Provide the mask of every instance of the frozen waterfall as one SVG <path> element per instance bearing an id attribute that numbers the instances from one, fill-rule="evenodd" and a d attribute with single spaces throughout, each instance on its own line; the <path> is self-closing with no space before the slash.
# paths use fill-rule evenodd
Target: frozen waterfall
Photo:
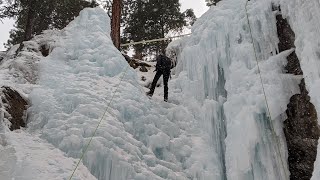
<path id="1" fill-rule="evenodd" d="M 211 8 L 193 25 L 191 36 L 172 42 L 166 50 L 177 54 L 177 67 L 173 70 L 174 77 L 169 83 L 169 103 L 163 102 L 156 98 L 150 99 L 145 96 L 145 89 L 141 86 L 136 72 L 132 68 L 124 72 L 128 64 L 120 52 L 113 46 L 110 36 L 110 18 L 101 8 L 84 9 L 77 18 L 61 31 L 49 31 L 28 42 L 28 47 L 49 39 L 52 50 L 48 57 L 35 56 L 29 52 L 23 52 L 29 56 L 23 62 L 33 56 L 38 58 L 34 70 L 38 70 L 39 79 L 34 79 L 37 85 L 28 85 L 27 91 L 22 90 L 31 101 L 32 106 L 28 110 L 28 128 L 19 135 L 6 133 L 1 123 L 0 135 L 7 141 L 0 139 L 0 150 L 8 155 L 0 157 L 17 171 L 22 172 L 30 171 L 27 177 L 39 180 L 46 176 L 50 179 L 68 179 L 72 172 L 76 160 L 80 158 L 110 100 L 114 98 L 87 152 L 80 167 L 76 172 L 75 179 L 124 180 L 165 180 L 280 180 L 289 179 L 288 154 L 283 128 L 283 121 L 287 118 L 285 113 L 290 97 L 300 92 L 298 84 L 304 77 L 311 101 L 320 113 L 320 35 L 320 4 L 318 0 L 303 1 L 299 0 L 250 0 L 246 9 L 247 0 L 223 0 Z M 294 49 L 279 52 L 276 16 L 279 12 L 274 6 L 280 6 L 282 15 L 286 18 L 296 35 L 295 50 L 300 61 L 304 75 L 297 76 L 284 72 L 288 57 Z M 1 163 L 0 169 L 10 173 L 3 176 L 9 179 L 26 180 L 19 174 L 10 171 Z M 318 155 L 312 180 L 319 179 L 320 155 Z M 13 81 L 6 70 L 0 69 L 0 77 L 8 81 Z M 32 172 L 38 170 L 42 172 L 41 177 L 36 177 Z M 55 160 L 44 160 L 46 153 L 52 159 L 59 157 Z M 29 169 L 23 171 L 23 165 L 28 165 Z M 46 170 L 52 167 L 55 171 Z M 251 26 L 252 40 L 249 27 Z M 27 159 L 26 163 L 20 159 Z M 125 78 L 121 81 L 123 74 Z"/>

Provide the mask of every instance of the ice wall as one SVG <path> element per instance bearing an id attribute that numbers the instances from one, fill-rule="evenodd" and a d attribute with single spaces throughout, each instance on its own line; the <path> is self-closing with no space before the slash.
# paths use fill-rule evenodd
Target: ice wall
<path id="1" fill-rule="evenodd" d="M 3 55 L 3 59 L 0 58 L 0 87 L 5 86 L 11 93 L 2 94 L 2 98 L 3 102 L 0 102 L 0 180 L 41 180 L 45 179 L 56 180 L 66 179 L 70 176 L 70 172 L 76 162 L 75 158 L 66 157 L 64 152 L 60 151 L 44 140 L 38 137 L 38 134 L 29 133 L 23 128 L 20 130 L 10 131 L 9 128 L 11 123 L 7 120 L 19 116 L 19 112 L 22 113 L 24 104 L 22 99 L 17 99 L 17 94 L 11 91 L 13 90 L 19 92 L 18 96 L 22 96 L 24 99 L 28 99 L 29 93 L 38 85 L 34 84 L 38 81 L 38 64 L 42 57 L 40 50 L 40 46 L 54 47 L 55 40 L 60 36 L 59 31 L 55 30 L 46 31 L 42 34 L 37 36 L 31 40 L 23 43 L 24 45 L 21 51 L 17 55 L 15 51 L 19 48 L 19 44 L 14 46 L 7 52 Z M 80 171 L 74 176 L 74 179 L 81 179 L 94 180 L 96 179 L 81 162 L 79 166 Z M 25 113 L 22 118 L 24 120 Z"/>
<path id="2" fill-rule="evenodd" d="M 32 105 L 29 109 L 29 130 L 33 133 L 40 133 L 41 137 L 61 150 L 71 157 L 79 158 L 83 152 L 83 148 L 91 137 L 110 101 L 113 97 L 113 101 L 108 110 L 106 116 L 102 121 L 82 162 L 98 180 L 126 180 L 130 179 L 143 180 L 172 179 L 176 180 L 195 179 L 204 180 L 221 178 L 218 169 L 218 156 L 214 154 L 209 142 L 210 138 L 202 131 L 202 127 L 198 126 L 195 114 L 187 107 L 155 100 L 149 100 L 139 85 L 135 71 L 130 68 L 125 72 L 128 65 L 121 53 L 113 46 L 110 36 L 110 21 L 107 15 L 101 8 L 83 10 L 77 18 L 61 32 L 61 36 L 56 40 L 55 47 L 48 57 L 44 58 L 40 63 L 39 84 L 31 93 Z M 120 82 L 124 74 L 125 78 Z"/>
<path id="3" fill-rule="evenodd" d="M 272 1 L 250 1 L 247 8 L 257 57 L 261 71 L 261 76 L 265 91 L 267 100 L 271 115 L 270 120 L 258 70 L 245 9 L 246 0 L 224 0 L 204 14 L 195 24 L 190 37 L 172 43 L 167 50 L 178 52 L 177 79 L 173 84 L 185 94 L 194 97 L 203 108 L 208 107 L 208 103 L 212 104 L 211 108 L 207 108 L 207 115 L 210 111 L 212 116 L 204 116 L 202 120 L 203 125 L 212 138 L 211 145 L 214 149 L 214 153 L 218 154 L 221 166 L 219 170 L 222 175 L 220 179 L 289 179 L 289 174 L 287 164 L 287 152 L 282 129 L 282 122 L 285 118 L 285 110 L 291 96 L 299 92 L 298 85 L 302 77 L 285 74 L 284 67 L 287 63 L 286 58 L 293 50 L 289 50 L 278 54 L 277 49 L 278 39 L 277 34 L 275 12 L 272 11 Z"/>

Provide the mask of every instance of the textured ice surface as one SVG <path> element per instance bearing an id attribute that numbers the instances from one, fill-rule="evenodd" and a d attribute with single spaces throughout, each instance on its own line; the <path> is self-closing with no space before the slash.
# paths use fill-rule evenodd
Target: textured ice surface
<path id="1" fill-rule="evenodd" d="M 181 88 L 182 94 L 194 97 L 209 115 L 203 117 L 203 125 L 212 138 L 211 145 L 214 149 L 214 154 L 219 157 L 219 170 L 221 175 L 220 179 L 246 180 L 251 179 L 287 179 L 289 174 L 287 167 L 287 153 L 281 124 L 285 117 L 284 113 L 290 97 L 294 94 L 299 93 L 298 85 L 302 77 L 285 74 L 286 56 L 290 54 L 292 50 L 287 51 L 277 54 L 278 43 L 275 14 L 272 10 L 271 1 L 249 1 L 248 6 L 248 13 L 258 60 L 261 71 L 262 81 L 264 85 L 271 116 L 271 122 L 267 117 L 268 115 L 252 44 L 245 9 L 246 0 L 225 0 L 218 3 L 218 7 L 212 7 L 194 24 L 191 37 L 183 39 L 170 45 L 169 50 L 178 52 L 178 58 L 177 77 L 175 86 Z M 275 129 L 275 134 L 271 132 Z"/>
<path id="2" fill-rule="evenodd" d="M 66 157 L 64 153 L 53 146 L 44 140 L 38 137 L 40 135 L 30 133 L 24 129 L 13 132 L 10 132 L 8 127 L 5 124 L 6 120 L 4 114 L 9 112 L 5 112 L 3 101 L 0 101 L 0 179 L 3 180 L 35 180 L 52 179 L 57 180 L 66 179 L 70 176 L 70 172 L 74 167 L 76 160 L 70 157 Z M 7 52 L 3 54 L 3 59 L 0 64 L 0 86 L 8 86 L 18 91 L 23 96 L 28 97 L 33 88 L 37 86 L 35 83 L 37 82 L 39 69 L 38 63 L 42 58 L 41 52 L 39 50 L 42 45 L 49 47 L 54 47 L 55 40 L 59 35 L 59 31 L 46 31 L 41 35 L 37 36 L 33 39 L 24 43 L 23 49 L 16 56 L 16 51 L 19 45 L 14 46 Z M 96 179 L 81 162 L 80 167 L 80 172 L 74 176 L 74 179 L 85 179 L 92 180 Z"/>
<path id="3" fill-rule="evenodd" d="M 56 47 L 47 58 L 40 62 L 40 73 L 39 86 L 30 95 L 33 106 L 29 109 L 30 121 L 29 128 L 36 132 L 41 130 L 41 137 L 48 141 L 71 157 L 79 158 L 83 147 L 88 141 L 119 84 L 119 86 L 119 90 L 115 93 L 113 102 L 108 110 L 107 115 L 100 126 L 83 160 L 85 166 L 99 179 L 114 179 L 118 180 L 137 179 L 218 179 L 219 173 L 215 168 L 216 156 L 212 152 L 208 137 L 201 130 L 193 113 L 186 107 L 155 100 L 151 102 L 145 95 L 143 89 L 139 86 L 136 72 L 129 68 L 123 81 L 120 85 L 120 79 L 124 74 L 124 70 L 128 64 L 117 49 L 113 46 L 109 36 L 110 30 L 109 25 L 110 21 L 107 15 L 103 10 L 99 9 L 85 9 L 62 33 L 62 37 L 57 40 Z"/>

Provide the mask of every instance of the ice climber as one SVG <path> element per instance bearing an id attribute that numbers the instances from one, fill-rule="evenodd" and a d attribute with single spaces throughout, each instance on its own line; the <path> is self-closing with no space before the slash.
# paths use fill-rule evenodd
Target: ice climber
<path id="1" fill-rule="evenodd" d="M 156 60 L 157 60 L 156 69 L 156 73 L 150 88 L 150 91 L 148 92 L 147 93 L 148 96 L 152 97 L 153 94 L 156 86 L 157 82 L 161 76 L 162 75 L 163 75 L 164 93 L 164 101 L 168 102 L 168 82 L 170 75 L 172 67 L 173 69 L 173 64 L 170 58 L 166 56 L 165 57 L 165 53 L 163 53 L 159 55 Z"/>

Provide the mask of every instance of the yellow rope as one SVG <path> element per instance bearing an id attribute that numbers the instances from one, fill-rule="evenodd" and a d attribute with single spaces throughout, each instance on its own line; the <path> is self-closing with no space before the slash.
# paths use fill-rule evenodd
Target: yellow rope
<path id="1" fill-rule="evenodd" d="M 253 47 L 255 58 L 259 75 L 262 87 L 263 92 L 266 105 L 268 113 L 268 118 L 270 122 L 271 132 L 272 130 L 272 135 L 274 139 L 275 142 L 276 140 L 277 147 L 276 147 L 280 156 L 281 162 L 285 176 L 288 177 L 286 169 L 284 165 L 284 163 L 281 155 L 279 142 L 278 141 L 277 135 L 276 135 L 272 121 L 270 107 L 269 109 L 269 104 L 267 98 L 263 81 L 260 68 L 256 51 L 256 49 L 253 38 L 252 31 L 249 19 L 247 7 L 248 3 L 249 0 L 247 0 L 245 7 L 246 13 L 247 22 L 249 26 L 249 30 L 251 37 L 251 39 Z"/>
<path id="2" fill-rule="evenodd" d="M 90 145 L 99 127 L 105 116 L 108 111 L 111 104 L 112 103 L 116 93 L 118 91 L 119 87 L 125 76 L 130 65 L 129 65 L 121 72 L 123 72 L 123 76 L 120 78 L 120 82 L 117 84 L 116 89 L 113 94 L 111 99 L 108 104 L 106 109 L 101 118 L 98 124 L 95 129 L 95 130 L 91 136 L 90 140 L 89 141 L 85 147 L 83 152 L 73 172 L 69 179 L 70 180 L 71 180 L 75 173 L 86 152 L 87 152 Z"/>
<path id="3" fill-rule="evenodd" d="M 191 34 L 187 34 L 176 36 L 164 38 L 155 39 L 151 40 L 145 40 L 136 42 L 132 42 L 119 45 L 122 47 L 127 46 L 140 44 L 144 44 L 154 42 L 162 41 L 170 39 L 182 37 L 187 36 L 192 34 L 190 33 Z"/>

